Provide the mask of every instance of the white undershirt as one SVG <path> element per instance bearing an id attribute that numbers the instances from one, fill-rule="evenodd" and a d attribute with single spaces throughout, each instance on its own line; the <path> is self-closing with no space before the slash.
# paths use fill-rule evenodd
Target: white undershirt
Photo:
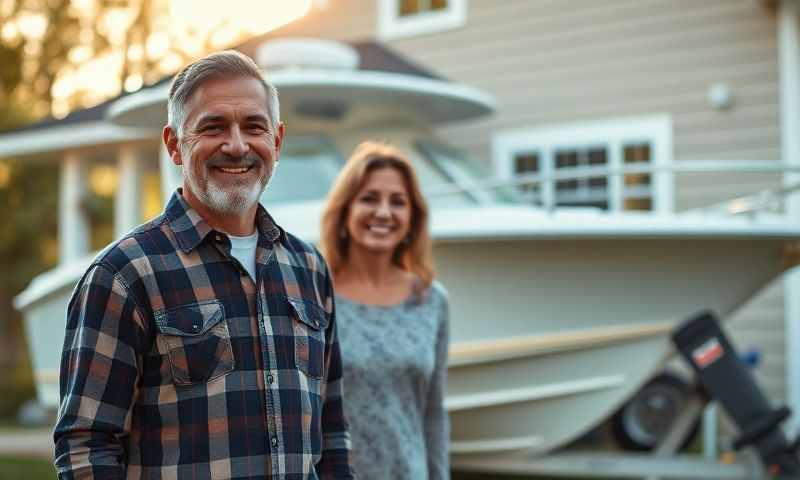
<path id="1" fill-rule="evenodd" d="M 258 240 L 258 232 L 257 230 L 252 234 L 244 237 L 228 235 L 231 242 L 231 255 L 238 260 L 243 267 L 247 270 L 254 282 L 256 281 L 256 252 Z"/>

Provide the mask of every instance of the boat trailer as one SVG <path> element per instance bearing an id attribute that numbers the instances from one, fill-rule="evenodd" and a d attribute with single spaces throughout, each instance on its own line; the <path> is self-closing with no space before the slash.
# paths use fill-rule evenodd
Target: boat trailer
<path id="1" fill-rule="evenodd" d="M 779 480 L 800 479 L 800 437 L 790 440 L 784 432 L 781 424 L 792 415 L 787 407 L 773 408 L 753 377 L 752 373 L 722 330 L 715 313 L 703 310 L 675 329 L 672 335 L 673 344 L 695 372 L 695 380 L 689 400 L 654 451 L 649 453 L 635 453 L 569 449 L 541 456 L 510 454 L 506 457 L 475 457 L 453 460 L 453 469 L 458 471 L 537 475 L 553 478 L 568 477 L 662 480 L 743 480 L 766 479 Z M 736 463 L 727 463 L 698 455 L 679 454 L 680 446 L 711 401 L 723 408 L 740 433 L 732 446 L 741 452 Z"/>

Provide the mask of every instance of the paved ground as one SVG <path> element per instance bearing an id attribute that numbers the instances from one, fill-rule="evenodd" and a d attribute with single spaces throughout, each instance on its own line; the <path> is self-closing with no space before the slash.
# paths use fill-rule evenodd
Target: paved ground
<path id="1" fill-rule="evenodd" d="M 33 456 L 45 458 L 52 458 L 53 452 L 52 431 L 48 428 L 46 429 L 24 429 L 0 430 L 0 456 Z"/>

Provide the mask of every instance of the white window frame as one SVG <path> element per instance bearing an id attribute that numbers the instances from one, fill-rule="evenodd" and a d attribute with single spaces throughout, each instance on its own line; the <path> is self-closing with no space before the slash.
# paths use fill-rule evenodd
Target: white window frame
<path id="1" fill-rule="evenodd" d="M 608 119 L 597 121 L 552 125 L 499 131 L 492 136 L 492 157 L 496 175 L 500 179 L 514 179 L 514 162 L 516 154 L 533 151 L 539 155 L 539 174 L 551 175 L 555 168 L 554 154 L 557 149 L 568 148 L 583 148 L 591 146 L 604 145 L 608 147 L 607 159 L 609 169 L 623 168 L 622 145 L 638 142 L 648 142 L 651 146 L 651 165 L 658 167 L 669 167 L 673 161 L 673 137 L 672 118 L 667 114 L 649 116 Z M 673 173 L 664 170 L 651 174 L 653 213 L 672 213 L 674 209 L 674 188 Z M 609 213 L 622 211 L 624 188 L 624 176 L 616 175 L 610 177 L 607 186 L 609 193 Z M 548 181 L 540 186 L 543 203 L 547 208 L 555 204 L 555 181 Z"/>
<path id="2" fill-rule="evenodd" d="M 378 9 L 378 35 L 380 39 L 385 40 L 435 33 L 461 27 L 466 24 L 467 10 L 467 0 L 448 0 L 448 7 L 440 11 L 420 13 L 403 17 L 398 14 L 400 0 L 376 0 Z"/>

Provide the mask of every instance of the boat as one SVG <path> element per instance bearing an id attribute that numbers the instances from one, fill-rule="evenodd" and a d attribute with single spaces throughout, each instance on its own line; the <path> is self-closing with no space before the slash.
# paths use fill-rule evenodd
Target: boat
<path id="1" fill-rule="evenodd" d="M 349 152 L 363 139 L 389 140 L 411 156 L 431 205 L 431 227 L 439 278 L 448 290 L 451 306 L 451 338 L 446 405 L 451 421 L 451 454 L 455 457 L 546 453 L 570 443 L 605 420 L 662 368 L 670 355 L 669 334 L 678 323 L 700 309 L 713 309 L 725 318 L 788 268 L 787 251 L 800 237 L 800 227 L 775 216 L 733 216 L 695 212 L 680 214 L 619 211 L 612 214 L 593 208 L 544 208 L 526 203 L 511 187 L 490 180 L 488 173 L 438 137 L 434 128 L 444 123 L 479 118 L 493 112 L 494 100 L 479 90 L 431 76 L 359 69 L 359 53 L 343 44 L 320 40 L 278 39 L 263 45 L 256 58 L 280 93 L 282 114 L 288 133 L 277 172 L 262 200 L 282 227 L 312 242 L 319 239 L 319 219 L 325 194 Z M 31 346 L 40 401 L 51 406 L 57 402 L 57 375 L 66 303 L 90 256 L 39 275 L 15 302 L 24 315 Z M 161 84 L 121 98 L 108 109 L 108 121 L 120 126 L 146 128 L 165 123 L 168 84 Z M 180 183 L 180 173 L 161 152 L 162 189 L 166 196 Z M 158 141 L 159 131 L 153 130 L 153 143 Z"/>

